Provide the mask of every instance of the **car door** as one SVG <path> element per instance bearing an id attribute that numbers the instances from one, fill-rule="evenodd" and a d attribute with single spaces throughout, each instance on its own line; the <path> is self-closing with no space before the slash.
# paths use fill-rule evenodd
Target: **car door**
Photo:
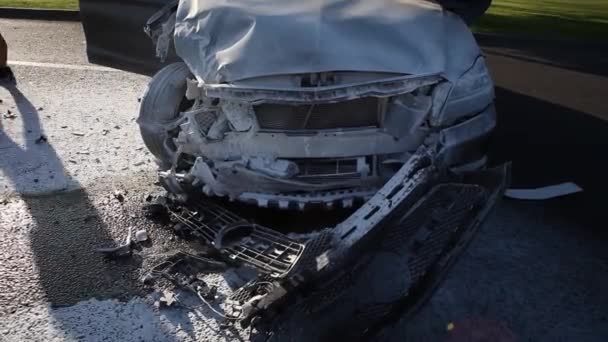
<path id="1" fill-rule="evenodd" d="M 93 63 L 132 72 L 149 75 L 154 73 L 165 64 L 175 62 L 177 58 L 172 48 L 166 63 L 162 63 L 155 57 L 155 47 L 152 41 L 144 31 L 144 26 L 150 17 L 172 0 L 80 0 L 80 14 L 86 38 L 88 60 Z"/>

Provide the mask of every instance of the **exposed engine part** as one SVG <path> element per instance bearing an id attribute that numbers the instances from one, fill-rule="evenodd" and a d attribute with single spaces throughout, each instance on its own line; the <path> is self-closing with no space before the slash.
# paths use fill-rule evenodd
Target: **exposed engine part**
<path id="1" fill-rule="evenodd" d="M 337 129 L 342 129 L 366 127 L 379 127 L 381 118 L 379 104 L 380 98 L 369 97 L 343 101 L 336 103 L 311 104 L 307 106 L 297 106 L 285 104 L 272 104 L 268 103 L 255 106 L 255 113 L 261 130 L 301 131 L 306 130 Z"/>
<path id="2" fill-rule="evenodd" d="M 383 91 L 395 88 L 394 81 L 401 86 L 396 88 L 407 92 L 384 98 L 365 96 L 337 102 L 303 103 L 296 101 L 297 94 L 305 95 L 307 90 L 284 90 L 292 96 L 288 102 L 266 102 L 260 105 L 229 98 L 213 98 L 197 91 L 196 83 L 187 79 L 177 87 L 157 88 L 169 97 L 173 106 L 182 106 L 185 100 L 192 106 L 185 111 L 163 109 L 163 117 L 153 118 L 142 114 L 139 120 L 146 143 L 152 146 L 163 165 L 172 164 L 171 170 L 164 170 L 161 174 L 170 191 L 181 191 L 192 186 L 200 189 L 209 196 L 224 196 L 264 207 L 271 206 L 302 209 L 312 204 L 319 204 L 327 208 L 350 206 L 353 201 L 365 201 L 393 175 L 397 167 L 407 161 L 412 151 L 424 143 L 430 145 L 439 142 L 441 151 L 438 156 L 444 166 L 467 168 L 485 160 L 481 149 L 482 141 L 494 127 L 493 107 L 446 127 L 433 126 L 434 113 L 442 110 L 443 103 L 450 93 L 446 82 L 434 83 L 435 79 L 426 77 L 414 79 L 404 78 L 385 82 L 382 86 Z M 375 81 L 359 85 L 361 91 L 379 86 Z M 340 87 L 332 86 L 332 102 Z M 314 87 L 316 97 L 324 91 L 322 87 Z M 266 95 L 269 90 L 259 90 Z"/>

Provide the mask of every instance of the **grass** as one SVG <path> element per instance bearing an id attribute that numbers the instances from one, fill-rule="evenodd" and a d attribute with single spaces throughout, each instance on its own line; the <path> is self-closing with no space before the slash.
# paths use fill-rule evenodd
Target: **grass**
<path id="1" fill-rule="evenodd" d="M 40 8 L 63 9 L 78 9 L 78 0 L 2 0 L 0 6 L 1 7 L 8 7 L 31 8 Z"/>
<path id="2" fill-rule="evenodd" d="M 608 0 L 493 0 L 492 6 L 473 28 L 477 32 L 504 33 L 541 37 L 552 37 L 594 39 L 608 39 Z M 1 6 L 43 8 L 78 9 L 78 0 L 3 0 Z"/>
<path id="3" fill-rule="evenodd" d="M 489 10 L 474 26 L 476 32 L 504 33 L 533 36 L 591 39 L 608 39 L 608 0 L 494 0 Z"/>

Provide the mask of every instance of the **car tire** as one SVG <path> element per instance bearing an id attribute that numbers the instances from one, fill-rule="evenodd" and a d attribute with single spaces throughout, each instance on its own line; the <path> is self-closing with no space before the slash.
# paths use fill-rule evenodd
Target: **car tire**
<path id="1" fill-rule="evenodd" d="M 187 85 L 187 79 L 193 77 L 191 72 L 185 63 L 177 62 L 166 66 L 156 73 L 148 84 L 141 99 L 138 121 L 143 141 L 150 152 L 156 157 L 160 167 L 166 169 L 172 165 L 175 153 L 175 148 L 173 145 L 172 138 L 169 134 L 164 125 L 174 120 L 179 114 L 187 102 L 185 96 Z"/>

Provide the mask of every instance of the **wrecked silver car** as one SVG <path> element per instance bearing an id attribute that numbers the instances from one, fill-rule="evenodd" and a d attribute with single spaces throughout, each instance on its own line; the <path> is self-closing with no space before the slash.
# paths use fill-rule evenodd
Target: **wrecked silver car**
<path id="1" fill-rule="evenodd" d="M 469 29 L 459 16 L 445 10 L 437 3 L 426 1 L 388 1 L 312 1 L 308 2 L 286 1 L 183 1 L 169 4 L 148 21 L 146 30 L 156 43 L 156 55 L 165 60 L 172 47 L 182 61 L 165 66 L 152 79 L 143 97 L 138 121 L 145 144 L 159 160 L 163 182 L 170 191 L 180 193 L 187 187 L 197 187 L 210 196 L 223 196 L 263 207 L 296 208 L 303 209 L 310 205 L 351 207 L 354 202 L 368 200 L 420 146 L 437 146 L 437 162 L 452 170 L 473 170 L 482 168 L 486 163 L 483 146 L 496 121 L 493 103 L 493 85 L 482 55 Z"/>
<path id="2" fill-rule="evenodd" d="M 229 296 L 230 317 L 246 326 L 254 324 L 265 340 L 331 341 L 334 336 L 359 338 L 373 334 L 374 325 L 402 308 L 417 303 L 413 296 L 435 286 L 440 276 L 464 247 L 505 188 L 508 178 L 508 165 L 488 169 L 485 144 L 496 123 L 493 84 L 482 55 L 459 10 L 471 7 L 480 15 L 490 2 L 470 0 L 453 8 L 447 4 L 459 1 L 391 0 L 369 1 L 240 1 L 183 0 L 178 2 L 142 1 L 139 7 L 129 2 L 120 15 L 107 12 L 115 2 L 87 0 L 80 3 L 91 62 L 143 73 L 157 70 L 159 65 L 142 56 L 143 51 L 169 61 L 152 78 L 142 99 L 138 121 L 145 144 L 158 159 L 163 186 L 178 197 L 191 199 L 185 203 L 166 205 L 173 221 L 219 251 L 227 262 L 252 266 L 260 273 Z M 230 207 L 234 202 L 294 211 L 317 208 L 349 210 L 341 221 L 302 233 L 290 232 L 288 227 L 263 225 Z M 145 33 L 156 43 L 147 45 L 124 33 L 145 13 Z M 109 32 L 122 32 L 120 37 L 96 29 L 105 19 L 117 22 Z M 390 287 L 372 280 L 400 274 Z"/>

